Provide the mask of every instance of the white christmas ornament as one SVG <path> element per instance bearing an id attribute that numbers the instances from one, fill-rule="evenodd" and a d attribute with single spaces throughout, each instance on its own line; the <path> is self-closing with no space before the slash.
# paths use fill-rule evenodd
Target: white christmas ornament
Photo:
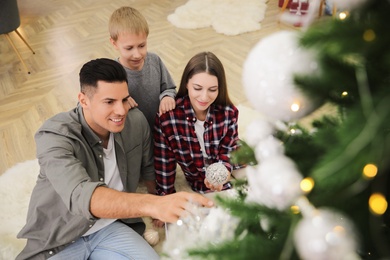
<path id="1" fill-rule="evenodd" d="M 248 195 L 246 199 L 247 202 L 252 202 L 264 205 L 270 208 L 275 208 L 279 210 L 284 210 L 292 205 L 295 200 L 304 193 L 300 188 L 300 184 L 302 177 L 296 168 L 295 163 L 287 157 L 282 155 L 279 155 L 268 158 L 255 167 L 248 166 L 246 170 L 249 188 Z"/>
<path id="2" fill-rule="evenodd" d="M 272 157 L 273 156 L 283 155 L 284 153 L 284 146 L 282 142 L 278 139 L 271 135 L 268 136 L 268 137 L 262 140 L 256 145 L 255 152 L 255 156 L 257 161 L 261 163 L 268 158 Z"/>
<path id="3" fill-rule="evenodd" d="M 209 182 L 211 184 L 215 186 L 221 185 L 227 182 L 228 180 L 229 173 L 226 167 L 221 163 L 217 162 L 210 165 L 206 168 L 206 178 Z"/>
<path id="4" fill-rule="evenodd" d="M 252 122 L 247 126 L 246 133 L 246 138 L 245 140 L 248 144 L 249 145 L 253 147 L 257 145 L 261 140 L 267 137 L 273 133 L 274 129 L 272 125 L 267 121 L 265 120 L 259 119 Z"/>
<path id="5" fill-rule="evenodd" d="M 314 54 L 298 46 L 298 39 L 299 35 L 297 31 L 280 31 L 269 36 L 261 40 L 250 52 L 243 66 L 243 83 L 248 99 L 256 109 L 271 120 L 276 120 L 289 121 L 301 118 L 310 113 L 320 105 L 308 98 L 294 85 L 293 78 L 295 74 L 304 75 L 309 75 L 315 73 L 318 66 L 314 58 Z"/>
<path id="6" fill-rule="evenodd" d="M 145 239 L 151 246 L 155 246 L 159 241 L 159 235 L 158 231 L 157 231 L 153 229 L 147 229 L 144 233 L 143 235 Z"/>
<path id="7" fill-rule="evenodd" d="M 294 233 L 294 240 L 296 247 L 301 259 L 306 260 L 316 259 L 317 260 L 326 260 L 330 259 L 335 260 L 353 260 L 361 259 L 356 255 L 357 245 L 355 240 L 356 234 L 350 221 L 343 215 L 329 209 L 317 209 L 319 210 L 314 210 L 311 216 L 305 216 L 298 224 Z"/>

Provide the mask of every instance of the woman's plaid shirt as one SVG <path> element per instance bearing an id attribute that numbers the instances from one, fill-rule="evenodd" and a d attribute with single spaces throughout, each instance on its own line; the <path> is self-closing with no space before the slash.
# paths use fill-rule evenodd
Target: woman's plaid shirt
<path id="1" fill-rule="evenodd" d="M 179 164 L 185 175 L 186 179 L 193 190 L 202 193 L 210 191 L 204 184 L 205 172 L 206 166 L 216 162 L 223 162 L 230 172 L 236 168 L 230 163 L 229 154 L 233 151 L 237 149 L 238 133 L 238 109 L 234 106 L 221 106 L 211 105 L 205 121 L 204 142 L 206 152 L 209 158 L 204 158 L 199 141 L 195 132 L 195 126 L 196 118 L 188 96 L 177 99 L 175 109 L 160 116 L 156 116 L 154 136 L 154 163 L 156 172 L 157 190 L 160 195 L 175 193 L 174 181 L 175 182 L 177 164 Z M 228 183 L 224 185 L 224 189 L 230 188 L 232 184 Z"/>

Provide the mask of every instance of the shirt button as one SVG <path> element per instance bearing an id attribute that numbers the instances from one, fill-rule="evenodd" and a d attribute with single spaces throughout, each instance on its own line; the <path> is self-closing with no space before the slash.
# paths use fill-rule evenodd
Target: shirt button
<path id="1" fill-rule="evenodd" d="M 102 158 L 102 155 L 100 153 L 99 158 Z"/>
<path id="2" fill-rule="evenodd" d="M 194 123 L 196 120 L 196 118 L 193 118 Z"/>
<path id="3" fill-rule="evenodd" d="M 186 117 L 186 120 L 189 120 L 189 117 Z"/>
<path id="4" fill-rule="evenodd" d="M 89 225 L 90 229 L 93 225 Z"/>
<path id="5" fill-rule="evenodd" d="M 101 142 L 103 141 L 99 141 L 99 144 L 103 143 Z"/>
<path id="6" fill-rule="evenodd" d="M 75 241 L 70 242 L 73 243 L 75 243 Z"/>
<path id="7" fill-rule="evenodd" d="M 102 178 L 100 178 L 100 181 L 104 181 L 104 179 Z"/>
<path id="8" fill-rule="evenodd" d="M 53 255 L 53 251 L 49 251 L 49 254 L 52 255 Z"/>

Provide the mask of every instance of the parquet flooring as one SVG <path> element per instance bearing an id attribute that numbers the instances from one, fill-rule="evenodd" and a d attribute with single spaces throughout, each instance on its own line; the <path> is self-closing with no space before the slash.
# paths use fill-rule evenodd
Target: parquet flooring
<path id="1" fill-rule="evenodd" d="M 176 83 L 179 84 L 182 71 L 189 58 L 198 52 L 206 50 L 214 52 L 221 60 L 225 67 L 231 97 L 236 105 L 243 104 L 249 105 L 243 91 L 241 80 L 242 65 L 249 51 L 262 38 L 278 30 L 292 28 L 278 23 L 277 18 L 279 11 L 276 0 L 269 1 L 265 19 L 261 30 L 236 36 L 228 36 L 216 33 L 212 28 L 192 30 L 177 29 L 165 19 L 177 7 L 184 4 L 186 0 L 53 0 L 18 0 L 21 21 L 21 25 L 18 30 L 25 38 L 36 53 L 34 56 L 14 32 L 10 35 L 31 71 L 29 75 L 17 57 L 4 35 L 0 35 L 0 174 L 16 163 L 35 158 L 35 145 L 33 137 L 35 132 L 46 119 L 59 112 L 68 110 L 76 105 L 76 99 L 79 88 L 78 81 L 78 72 L 82 65 L 89 60 L 100 57 L 116 58 L 118 54 L 110 44 L 107 26 L 109 17 L 116 8 L 125 5 L 130 5 L 140 10 L 148 20 L 150 28 L 148 50 L 159 54 L 171 73 Z"/>

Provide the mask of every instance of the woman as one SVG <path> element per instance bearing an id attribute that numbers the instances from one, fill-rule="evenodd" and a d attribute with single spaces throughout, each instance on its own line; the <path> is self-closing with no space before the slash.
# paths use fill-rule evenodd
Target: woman
<path id="1" fill-rule="evenodd" d="M 238 110 L 232 103 L 228 95 L 225 73 L 223 66 L 219 59 L 212 52 L 202 52 L 191 58 L 184 70 L 176 100 L 176 109 L 156 117 L 155 124 L 154 141 L 155 145 L 154 149 L 157 191 L 161 195 L 170 194 L 176 192 L 174 185 L 176 174 L 176 162 L 180 165 L 187 181 L 193 190 L 200 193 L 205 193 L 213 191 L 219 191 L 231 188 L 230 182 L 215 186 L 209 183 L 205 178 L 206 169 L 208 165 L 217 162 L 224 163 L 229 173 L 229 181 L 231 172 L 238 167 L 230 163 L 229 154 L 238 148 L 237 144 L 238 138 Z"/>

